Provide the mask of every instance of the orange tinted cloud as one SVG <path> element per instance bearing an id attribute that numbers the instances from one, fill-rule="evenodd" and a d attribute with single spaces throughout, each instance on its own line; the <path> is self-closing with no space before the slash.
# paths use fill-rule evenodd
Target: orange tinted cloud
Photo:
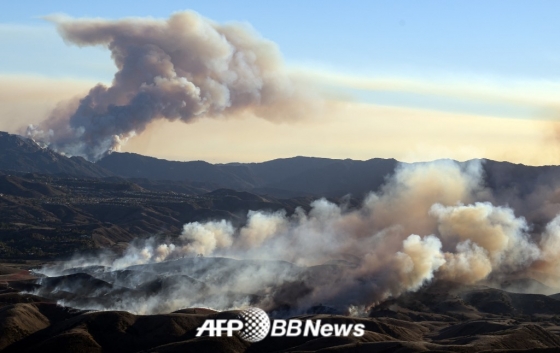
<path id="1" fill-rule="evenodd" d="M 155 121 L 143 135 L 132 138 L 122 150 L 165 158 L 180 160 L 206 160 L 211 162 L 258 161 L 301 155 L 336 158 L 370 159 L 375 157 L 394 158 L 405 161 L 430 160 L 440 158 L 453 158 L 463 160 L 473 158 L 488 158 L 530 164 L 557 164 L 559 155 L 549 120 L 513 119 L 357 103 L 330 101 L 320 115 L 295 123 L 274 123 L 242 114 L 228 118 L 201 120 L 188 124 Z M 92 85 L 91 81 L 28 76 L 0 75 L 0 130 L 14 132 L 30 123 L 41 121 L 56 105 L 59 101 L 84 94 Z"/>

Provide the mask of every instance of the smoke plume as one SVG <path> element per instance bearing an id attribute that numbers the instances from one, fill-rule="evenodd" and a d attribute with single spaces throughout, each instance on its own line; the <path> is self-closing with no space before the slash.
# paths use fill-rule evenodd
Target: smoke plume
<path id="1" fill-rule="evenodd" d="M 200 305 L 223 309 L 246 305 L 257 305 L 271 310 L 285 304 L 297 312 L 321 303 L 348 310 L 362 309 L 409 291 L 413 291 L 434 280 L 447 280 L 467 284 L 538 272 L 554 286 L 554 275 L 560 267 L 560 216 L 553 219 L 541 235 L 531 234 L 531 225 L 506 205 L 493 205 L 491 192 L 482 185 L 481 161 L 466 162 L 439 161 L 430 163 L 403 164 L 378 192 L 370 194 L 359 208 L 353 210 L 321 198 L 313 202 L 308 212 L 298 208 L 291 216 L 284 212 L 249 211 L 245 226 L 236 228 L 226 220 L 187 223 L 177 242 L 159 244 L 152 239 L 131 245 L 121 257 L 114 259 L 104 256 L 87 260 L 78 258 L 59 267 L 42 269 L 49 276 L 63 274 L 66 269 L 78 266 L 106 266 L 97 275 L 122 270 L 136 270 L 187 275 L 212 286 L 202 299 L 192 294 L 192 285 L 179 285 L 179 280 L 163 295 L 154 296 L 142 301 L 132 300 L 102 305 L 70 301 L 68 305 L 99 309 L 113 308 L 148 313 L 175 310 L 188 306 Z M 233 298 L 230 293 L 247 293 Z"/>
<path id="2" fill-rule="evenodd" d="M 29 126 L 27 133 L 31 137 L 55 150 L 69 155 L 82 156 L 90 160 L 97 160 L 110 151 L 116 150 L 131 137 L 144 131 L 149 123 L 157 119 L 178 120 L 189 123 L 203 117 L 217 117 L 247 112 L 272 121 L 286 121 L 304 116 L 311 105 L 310 93 L 295 82 L 284 69 L 281 56 L 275 44 L 261 37 L 246 24 L 218 24 L 193 12 L 179 12 L 164 20 L 134 18 L 121 20 L 75 19 L 57 16 L 47 18 L 55 23 L 59 32 L 66 42 L 80 46 L 102 46 L 108 48 L 118 70 L 110 87 L 98 83 L 78 102 L 72 102 L 54 111 L 48 119 L 37 126 Z"/>

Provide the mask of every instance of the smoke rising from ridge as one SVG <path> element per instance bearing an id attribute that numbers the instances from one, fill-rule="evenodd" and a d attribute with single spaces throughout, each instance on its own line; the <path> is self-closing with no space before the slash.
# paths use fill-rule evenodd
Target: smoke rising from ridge
<path id="1" fill-rule="evenodd" d="M 246 24 L 218 24 L 193 12 L 179 12 L 164 20 L 134 18 L 118 20 L 82 19 L 55 16 L 47 18 L 55 23 L 59 32 L 66 42 L 80 46 L 103 46 L 109 49 L 118 70 L 110 87 L 98 83 L 86 96 L 52 112 L 50 117 L 37 126 L 29 126 L 27 135 L 57 151 L 70 155 L 82 156 L 90 160 L 97 160 L 110 151 L 116 150 L 131 137 L 144 131 L 149 123 L 157 119 L 178 120 L 189 123 L 203 117 L 217 117 L 247 112 L 272 121 L 287 121 L 302 118 L 315 105 L 310 93 L 288 75 L 283 65 L 281 56 L 275 44 L 261 37 Z"/>
<path id="2" fill-rule="evenodd" d="M 493 195 L 483 186 L 481 162 L 476 160 L 461 164 L 451 161 L 439 161 L 430 163 L 402 164 L 380 190 L 367 196 L 357 210 L 322 199 L 314 201 L 308 212 L 298 208 L 291 216 L 284 212 L 250 211 L 245 226 L 236 228 L 227 220 L 187 223 L 177 241 L 170 243 L 157 243 L 153 239 L 132 244 L 120 258 L 101 257 L 90 259 L 78 258 L 59 267 L 42 269 L 49 276 L 64 274 L 66 269 L 78 266 L 107 266 L 94 275 L 100 278 L 122 270 L 145 271 L 153 276 L 163 273 L 167 276 L 186 275 L 209 285 L 203 299 L 193 293 L 192 283 L 168 279 L 173 283 L 166 292 L 143 300 L 124 300 L 104 305 L 80 301 L 65 301 L 67 305 L 98 309 L 115 309 L 146 313 L 171 311 L 194 305 L 225 309 L 247 305 L 256 305 L 272 310 L 285 303 L 296 313 L 321 303 L 348 310 L 355 308 L 367 308 L 388 298 L 419 289 L 424 284 L 436 279 L 451 280 L 465 285 L 535 271 L 550 277 L 548 283 L 558 287 L 554 274 L 560 266 L 560 215 L 553 219 L 539 238 L 531 234 L 531 227 L 523 217 L 517 216 L 511 208 L 492 204 Z M 230 293 L 245 293 L 236 298 Z"/>

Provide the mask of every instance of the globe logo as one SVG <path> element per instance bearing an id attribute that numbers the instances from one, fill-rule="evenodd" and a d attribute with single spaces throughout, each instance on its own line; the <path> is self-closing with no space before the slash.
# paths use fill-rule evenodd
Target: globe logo
<path id="1" fill-rule="evenodd" d="M 266 312 L 261 309 L 257 308 L 249 308 L 243 311 L 238 315 L 243 323 L 243 329 L 238 332 L 238 335 L 243 339 L 249 342 L 257 342 L 263 340 L 267 335 L 269 331 L 270 327 L 270 320 Z"/>

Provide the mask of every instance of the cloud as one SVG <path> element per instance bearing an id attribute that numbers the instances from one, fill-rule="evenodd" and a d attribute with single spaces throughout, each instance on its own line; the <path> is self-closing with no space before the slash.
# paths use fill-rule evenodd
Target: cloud
<path id="1" fill-rule="evenodd" d="M 510 105 L 516 107 L 532 107 L 544 110 L 551 107 L 559 107 L 557 98 L 560 93 L 560 83 L 552 80 L 533 80 L 490 78 L 481 76 L 477 77 L 457 75 L 445 75 L 427 78 L 418 77 L 414 78 L 394 77 L 371 77 L 340 73 L 310 68 L 300 70 L 300 75 L 305 76 L 310 80 L 327 86 L 347 88 L 366 91 L 378 91 L 404 93 L 413 93 L 428 96 L 436 96 L 466 100 L 472 102 L 483 102 Z"/>

